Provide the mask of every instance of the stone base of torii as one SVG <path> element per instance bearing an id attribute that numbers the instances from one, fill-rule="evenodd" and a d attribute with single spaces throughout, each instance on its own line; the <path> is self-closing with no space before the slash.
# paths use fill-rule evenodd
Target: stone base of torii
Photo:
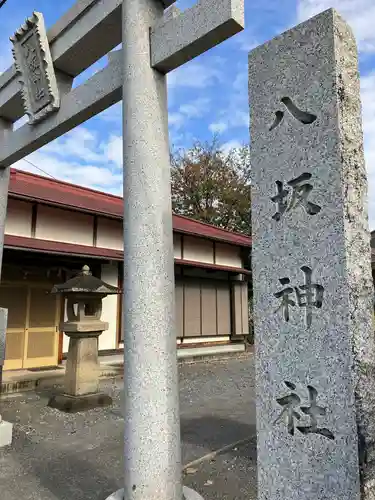
<path id="1" fill-rule="evenodd" d="M 183 487 L 183 496 L 182 500 L 203 500 L 203 497 L 200 495 L 195 491 L 190 488 L 186 487 Z M 124 489 L 120 489 L 108 497 L 107 500 L 126 500 L 124 494 Z"/>

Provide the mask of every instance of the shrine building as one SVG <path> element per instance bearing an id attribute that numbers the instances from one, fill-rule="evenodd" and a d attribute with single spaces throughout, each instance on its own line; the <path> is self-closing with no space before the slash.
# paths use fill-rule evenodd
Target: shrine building
<path id="1" fill-rule="evenodd" d="M 58 366 L 68 351 L 68 339 L 58 326 L 64 317 L 63 299 L 50 293 L 53 285 L 65 281 L 79 272 L 87 264 L 94 275 L 108 283 L 122 288 L 123 274 L 123 232 L 122 223 L 123 201 L 120 197 L 17 170 L 11 170 L 0 293 L 0 306 L 8 308 L 5 370 L 29 369 Z M 214 346 L 220 350 L 244 350 L 244 338 L 248 335 L 248 280 L 251 273 L 246 269 L 251 243 L 250 238 L 181 216 L 173 215 L 173 232 L 175 267 L 176 313 L 176 340 L 179 349 L 196 348 L 201 353 L 208 352 Z M 104 298 L 102 320 L 109 322 L 109 329 L 99 337 L 99 354 L 114 354 L 123 350 L 122 319 L 122 294 Z"/>

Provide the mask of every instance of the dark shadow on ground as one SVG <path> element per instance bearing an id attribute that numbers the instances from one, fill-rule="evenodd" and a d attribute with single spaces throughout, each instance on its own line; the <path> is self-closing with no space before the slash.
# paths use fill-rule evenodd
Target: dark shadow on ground
<path id="1" fill-rule="evenodd" d="M 185 464 L 207 453 L 214 451 L 243 439 L 253 437 L 255 443 L 256 430 L 255 425 L 242 423 L 237 421 L 214 416 L 215 415 L 205 415 L 205 416 L 194 418 L 181 418 L 181 435 L 182 441 L 185 446 L 182 447 L 183 453 L 183 463 Z M 256 457 L 256 449 L 254 444 L 252 458 Z"/>
<path id="2" fill-rule="evenodd" d="M 14 442 L 13 448 L 17 450 L 23 466 L 23 474 L 30 477 L 30 480 L 36 480 L 39 485 L 39 499 L 51 498 L 50 494 L 45 493 L 47 497 L 43 497 L 43 491 L 48 490 L 57 500 L 88 500 L 105 499 L 112 493 L 123 486 L 122 481 L 123 474 L 122 463 L 118 458 L 117 450 L 111 450 L 110 446 L 103 446 L 78 452 L 73 449 L 67 451 L 51 450 L 51 447 L 44 446 L 42 442 L 34 443 L 24 432 L 19 432 Z M 29 496 L 21 496 L 25 499 Z"/>

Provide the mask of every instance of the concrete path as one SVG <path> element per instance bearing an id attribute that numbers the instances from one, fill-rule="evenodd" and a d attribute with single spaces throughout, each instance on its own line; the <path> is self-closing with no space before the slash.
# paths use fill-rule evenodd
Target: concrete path
<path id="1" fill-rule="evenodd" d="M 102 388 L 113 396 L 114 404 L 111 408 L 94 410 L 73 415 L 66 415 L 46 407 L 48 393 L 32 393 L 10 397 L 1 403 L 1 409 L 4 419 L 15 423 L 14 441 L 11 448 L 0 450 L 0 500 L 105 500 L 106 496 L 122 486 L 123 419 L 121 413 L 122 381 L 116 380 L 102 382 Z M 183 464 L 188 465 L 184 474 L 184 483 L 200 492 L 205 499 L 251 500 L 256 498 L 255 483 L 255 423 L 253 359 L 251 355 L 235 359 L 209 361 L 180 365 L 181 424 Z M 253 438 L 210 460 L 198 461 L 204 456 L 227 445 L 249 438 Z"/>

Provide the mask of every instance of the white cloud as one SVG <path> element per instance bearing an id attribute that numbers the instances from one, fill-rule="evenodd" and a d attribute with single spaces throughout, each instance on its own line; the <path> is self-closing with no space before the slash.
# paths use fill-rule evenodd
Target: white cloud
<path id="1" fill-rule="evenodd" d="M 14 164 L 14 167 L 42 175 L 51 177 L 83 186 L 117 194 L 122 194 L 122 137 L 113 134 L 106 140 L 99 140 L 99 132 L 80 126 L 25 158 Z"/>
<path id="2" fill-rule="evenodd" d="M 109 140 L 106 149 L 106 153 L 109 161 L 113 162 L 118 167 L 122 168 L 123 162 L 123 141 L 121 136 L 112 135 Z"/>
<path id="3" fill-rule="evenodd" d="M 122 100 L 118 103 L 113 105 L 98 115 L 99 118 L 103 120 L 112 124 L 116 125 L 121 126 L 122 122 Z"/>
<path id="4" fill-rule="evenodd" d="M 251 27 L 250 29 L 246 28 L 245 30 L 238 34 L 233 39 L 234 43 L 239 47 L 241 51 L 249 52 L 255 48 L 259 45 L 259 41 L 257 39 L 251 31 Z"/>
<path id="5" fill-rule="evenodd" d="M 211 63 L 209 65 L 194 61 L 184 65 L 168 74 L 167 78 L 169 89 L 173 89 L 179 87 L 188 87 L 198 89 L 206 88 L 215 84 L 221 81 L 223 77 L 222 72 Z"/>
<path id="6" fill-rule="evenodd" d="M 232 85 L 228 84 L 227 90 L 228 98 L 226 104 L 224 104 L 219 112 L 218 112 L 216 121 L 209 126 L 209 129 L 213 132 L 220 132 L 234 128 L 249 128 L 248 95 L 248 73 L 246 65 L 238 65 L 240 69 L 234 78 Z M 242 68 L 245 66 L 245 70 Z M 218 124 L 218 130 L 216 124 Z"/>
<path id="7" fill-rule="evenodd" d="M 170 127 L 176 129 L 176 130 L 180 129 L 183 125 L 185 120 L 185 118 L 183 114 L 178 112 L 170 112 L 168 116 L 168 122 Z"/>
<path id="8" fill-rule="evenodd" d="M 183 104 L 181 104 L 177 110 L 178 111 L 170 112 L 168 117 L 169 125 L 173 132 L 175 132 L 183 127 L 186 128 L 188 120 L 191 120 L 203 117 L 209 112 L 210 106 L 210 99 L 205 97 L 200 97 Z"/>
<path id="9" fill-rule="evenodd" d="M 303 21 L 327 9 L 332 7 L 336 9 L 352 27 L 358 43 L 359 48 L 362 52 L 375 53 L 375 32 L 374 28 L 375 20 L 375 4 L 374 0 L 298 0 L 297 5 L 297 13 L 299 21 Z"/>
<path id="10" fill-rule="evenodd" d="M 209 130 L 214 134 L 220 134 L 224 132 L 228 129 L 228 124 L 222 121 L 218 122 L 209 124 Z"/>
<path id="11" fill-rule="evenodd" d="M 51 155 L 46 153 L 41 150 L 30 155 L 26 158 L 38 167 L 38 169 L 23 160 L 21 160 L 13 165 L 16 168 L 46 176 L 46 171 L 51 177 L 83 186 L 114 193 L 119 193 L 122 188 L 122 173 L 115 173 L 109 169 L 107 165 L 100 166 L 90 165 L 83 165 L 76 161 L 69 161 L 57 158 Z"/>
<path id="12" fill-rule="evenodd" d="M 179 107 L 179 111 L 188 118 L 199 118 L 205 115 L 209 111 L 210 105 L 211 100 L 206 97 L 200 97 L 190 102 L 183 104 Z"/>
<path id="13" fill-rule="evenodd" d="M 237 140 L 233 139 L 233 140 L 227 142 L 222 145 L 220 149 L 226 154 L 227 154 L 232 150 L 241 148 L 242 144 Z"/>
<path id="14" fill-rule="evenodd" d="M 50 143 L 43 148 L 44 152 L 61 157 L 76 157 L 81 163 L 94 162 L 105 162 L 107 159 L 102 150 L 103 147 L 100 143 L 97 132 L 89 129 L 84 126 L 78 126 L 63 136 Z"/>

